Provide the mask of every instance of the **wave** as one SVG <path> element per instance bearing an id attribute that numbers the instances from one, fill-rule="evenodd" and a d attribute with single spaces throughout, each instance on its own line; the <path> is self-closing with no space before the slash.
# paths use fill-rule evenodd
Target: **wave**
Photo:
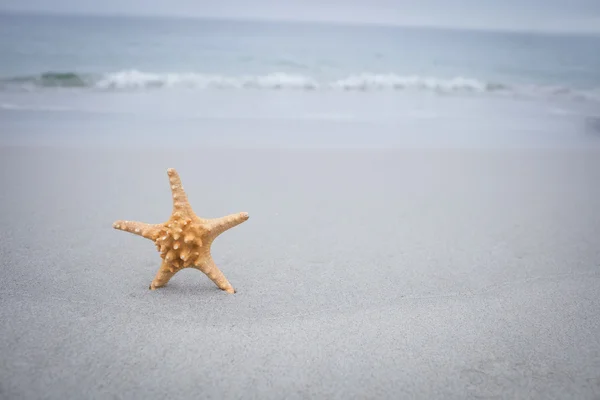
<path id="1" fill-rule="evenodd" d="M 188 73 L 150 73 L 133 70 L 126 70 L 107 74 L 81 74 L 73 72 L 48 72 L 38 75 L 0 79 L 0 89 L 13 89 L 34 90 L 42 88 L 87 88 L 97 90 L 114 90 L 118 91 L 158 89 L 164 88 L 213 89 L 262 89 L 315 91 L 320 90 L 357 91 L 408 90 L 427 91 L 439 93 L 492 93 L 512 95 L 567 97 L 580 100 L 600 100 L 600 89 L 581 90 L 562 86 L 543 86 L 535 85 L 521 86 L 498 82 L 487 82 L 472 78 L 458 77 L 447 79 L 423 76 L 405 76 L 393 74 L 376 74 L 362 73 L 331 80 L 325 80 L 303 75 L 276 73 L 261 75 L 249 75 L 229 76 L 214 74 Z"/>
<path id="2" fill-rule="evenodd" d="M 22 76 L 5 79 L 0 80 L 3 86 L 6 86 L 12 84 L 19 84 L 25 87 L 84 87 L 94 85 L 94 83 L 91 75 L 86 76 L 71 72 L 60 73 L 58 72 L 47 72 L 39 75 L 31 76 Z"/>

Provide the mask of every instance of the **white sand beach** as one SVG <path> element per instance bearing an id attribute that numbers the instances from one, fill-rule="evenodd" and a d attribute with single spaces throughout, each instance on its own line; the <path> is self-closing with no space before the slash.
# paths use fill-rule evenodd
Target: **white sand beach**
<path id="1" fill-rule="evenodd" d="M 600 397 L 600 159 L 598 150 L 572 149 L 444 149 L 346 150 L 110 149 L 5 146 L 0 149 L 0 321 L 0 399 L 218 399 L 381 398 L 466 399 L 470 398 L 593 399 Z M 161 261 L 150 240 L 112 229 L 114 220 L 125 219 L 155 223 L 167 221 L 172 208 L 166 169 L 177 168 L 196 214 L 212 218 L 246 210 L 251 219 L 223 234 L 213 245 L 213 258 L 237 291 L 234 296 L 222 292 L 196 269 L 180 271 L 166 287 L 153 291 L 147 289 Z"/>
<path id="2" fill-rule="evenodd" d="M 590 1 L 484 2 L 412 1 L 263 2 L 123 1 L 106 2 L 8 0 L 0 9 L 0 400 L 413 400 L 600 400 L 600 56 L 600 8 Z M 117 220 L 166 223 L 174 207 L 167 169 L 176 168 L 195 214 L 206 219 L 247 212 L 250 218 L 220 235 L 212 245 L 212 257 L 236 292 L 228 295 L 197 269 L 182 269 L 163 288 L 148 290 L 163 261 L 151 240 L 112 228 Z"/>

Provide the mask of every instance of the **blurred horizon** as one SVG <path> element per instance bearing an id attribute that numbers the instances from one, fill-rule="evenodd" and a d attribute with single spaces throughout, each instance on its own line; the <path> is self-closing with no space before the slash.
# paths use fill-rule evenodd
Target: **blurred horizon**
<path id="1" fill-rule="evenodd" d="M 168 10 L 150 7 L 139 9 L 131 6 L 117 7 L 105 7 L 99 10 L 92 7 L 79 6 L 67 7 L 69 0 L 65 0 L 53 3 L 52 9 L 42 5 L 36 5 L 33 0 L 19 2 L 15 4 L 10 0 L 0 1 L 0 15 L 9 15 L 118 18 L 209 20 L 288 23 L 299 24 L 307 23 L 350 26 L 371 26 L 416 28 L 467 31 L 503 32 L 553 34 L 600 35 L 600 2 L 589 9 L 577 10 L 574 3 L 570 12 L 559 9 L 552 11 L 527 7 L 527 3 L 520 3 L 519 10 L 506 8 L 494 18 L 486 13 L 494 14 L 492 9 L 487 11 L 477 10 L 440 17 L 445 12 L 434 10 L 429 13 L 424 10 L 415 10 L 411 13 L 402 14 L 397 10 L 389 11 L 387 16 L 382 17 L 377 6 L 372 7 L 373 14 L 358 17 L 351 12 L 337 14 L 337 9 L 330 9 L 328 13 L 320 13 L 306 11 L 300 12 L 292 7 L 288 10 L 278 10 L 267 12 L 243 10 L 233 12 L 225 7 L 221 9 L 202 9 L 195 12 L 186 11 L 185 7 L 173 7 Z"/>

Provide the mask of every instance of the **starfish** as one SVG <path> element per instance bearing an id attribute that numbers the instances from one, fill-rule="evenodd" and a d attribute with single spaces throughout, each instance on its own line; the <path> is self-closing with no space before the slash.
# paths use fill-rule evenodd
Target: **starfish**
<path id="1" fill-rule="evenodd" d="M 172 190 L 173 206 L 171 217 L 167 222 L 159 224 L 149 224 L 141 222 L 119 220 L 113 223 L 113 228 L 132 233 L 143 237 L 152 240 L 155 244 L 163 261 L 159 269 L 149 287 L 150 291 L 166 285 L 176 273 L 185 268 L 192 267 L 199 270 L 205 274 L 223 291 L 233 294 L 235 290 L 215 263 L 211 255 L 211 244 L 222 233 L 240 224 L 249 218 L 248 213 L 244 212 L 213 219 L 204 219 L 197 216 L 193 211 L 183 187 L 179 175 L 175 169 L 169 168 L 167 172 Z"/>

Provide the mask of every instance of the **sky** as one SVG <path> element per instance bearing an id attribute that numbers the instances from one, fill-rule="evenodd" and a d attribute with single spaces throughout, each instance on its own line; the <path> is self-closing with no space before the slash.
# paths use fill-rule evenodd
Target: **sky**
<path id="1" fill-rule="evenodd" d="M 82 0 L 0 0 L 0 10 L 11 11 L 96 14 L 152 15 L 282 20 L 297 20 L 429 26 L 476 29 L 545 31 L 556 32 L 600 32 L 600 0 L 278 0 Z"/>

